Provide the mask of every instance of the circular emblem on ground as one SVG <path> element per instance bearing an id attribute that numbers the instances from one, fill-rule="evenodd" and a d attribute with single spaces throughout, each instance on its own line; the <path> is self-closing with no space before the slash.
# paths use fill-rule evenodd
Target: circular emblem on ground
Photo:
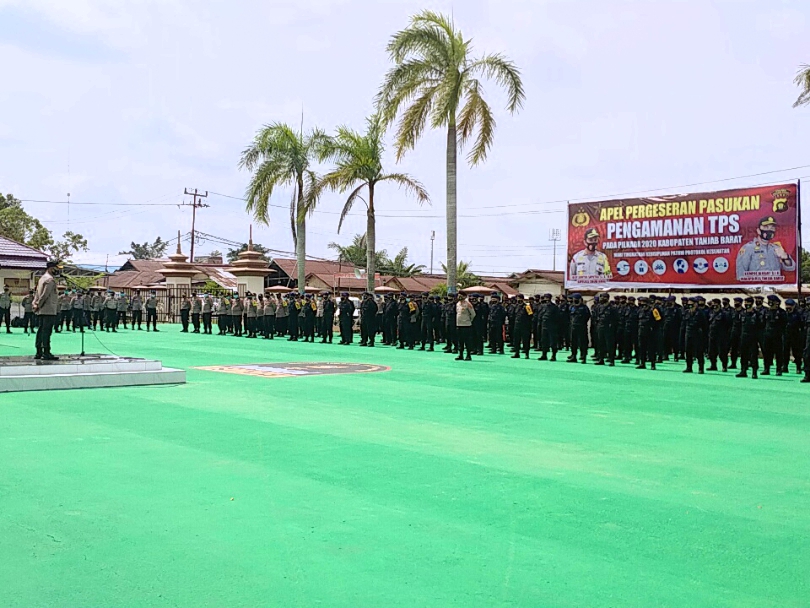
<path id="1" fill-rule="evenodd" d="M 265 363 L 198 367 L 194 369 L 269 378 L 278 378 L 312 376 L 336 374 L 348 374 L 391 371 L 388 366 L 358 363 L 305 362 L 289 362 L 287 363 Z"/>

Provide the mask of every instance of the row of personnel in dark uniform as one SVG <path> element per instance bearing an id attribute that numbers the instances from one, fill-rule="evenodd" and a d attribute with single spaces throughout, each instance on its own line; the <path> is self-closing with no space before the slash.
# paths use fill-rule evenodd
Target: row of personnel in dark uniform
<path id="1" fill-rule="evenodd" d="M 781 301 L 777 295 L 757 296 L 705 300 L 702 296 L 682 297 L 680 305 L 674 296 L 621 296 L 611 299 L 608 293 L 601 294 L 588 306 L 580 294 L 553 298 L 550 293 L 527 298 L 521 294 L 509 299 L 494 293 L 487 302 L 480 294 L 438 296 L 405 294 L 380 296 L 364 293 L 359 306 L 360 346 L 373 347 L 379 333 L 383 344 L 405 349 L 434 350 L 436 344 L 444 344 L 444 352 L 458 354 L 460 359 L 484 354 L 485 344 L 491 354 L 504 354 L 508 344 L 515 358 L 530 357 L 531 348 L 541 353 L 539 360 L 556 360 L 557 352 L 570 347 L 569 363 L 587 363 L 588 350 L 592 348 L 594 364 L 612 366 L 619 362 L 656 370 L 656 364 L 672 360 L 685 362 L 684 373 L 716 371 L 739 370 L 738 377 L 758 377 L 761 351 L 763 375 L 787 373 L 791 358 L 804 382 L 810 382 L 810 299 Z M 211 333 L 212 314 L 217 316 L 220 335 L 273 338 L 286 335 L 290 341 L 332 342 L 335 314 L 340 332 L 340 344 L 352 344 L 356 306 L 345 291 L 336 303 L 328 291 L 316 296 L 291 293 L 286 296 L 256 295 L 224 297 L 216 305 L 210 296 L 188 298 L 182 303 L 183 331 L 188 331 L 189 316 L 197 334 L 202 320 L 203 333 Z"/>

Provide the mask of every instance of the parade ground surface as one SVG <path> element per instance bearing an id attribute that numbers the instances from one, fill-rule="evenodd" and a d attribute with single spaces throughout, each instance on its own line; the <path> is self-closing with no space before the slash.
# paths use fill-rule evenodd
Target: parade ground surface
<path id="1" fill-rule="evenodd" d="M 155 358 L 188 372 L 186 386 L 6 394 L 0 397 L 0 599 L 3 608 L 110 607 L 484 607 L 810 607 L 810 391 L 796 376 L 738 380 L 729 375 L 683 376 L 681 365 L 667 364 L 658 372 L 510 359 L 489 355 L 466 364 L 444 354 L 183 334 L 166 325 L 161 333 L 131 332 L 98 335 L 118 355 Z M 33 339 L 18 332 L 0 336 L 0 355 L 33 354 Z M 54 353 L 78 349 L 80 334 L 54 335 Z M 351 369 L 286 365 L 295 363 L 372 364 Z M 89 334 L 87 352 L 107 352 Z M 198 369 L 268 363 L 260 368 Z"/>

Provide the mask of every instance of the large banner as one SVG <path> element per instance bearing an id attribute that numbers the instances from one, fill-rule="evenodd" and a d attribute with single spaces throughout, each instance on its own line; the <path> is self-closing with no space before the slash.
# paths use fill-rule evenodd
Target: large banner
<path id="1" fill-rule="evenodd" d="M 797 284 L 797 184 L 787 184 L 705 193 L 570 204 L 569 209 L 566 285 L 568 289 L 589 289 L 615 287 L 643 287 L 728 288 L 765 285 Z"/>

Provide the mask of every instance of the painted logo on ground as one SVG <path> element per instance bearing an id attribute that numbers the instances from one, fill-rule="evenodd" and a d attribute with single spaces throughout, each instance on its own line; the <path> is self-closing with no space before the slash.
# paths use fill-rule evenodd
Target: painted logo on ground
<path id="1" fill-rule="evenodd" d="M 391 371 L 388 366 L 354 363 L 301 362 L 290 362 L 288 363 L 270 363 L 198 367 L 194 369 L 269 378 L 277 378 L 311 376 L 334 374 L 346 374 Z"/>

